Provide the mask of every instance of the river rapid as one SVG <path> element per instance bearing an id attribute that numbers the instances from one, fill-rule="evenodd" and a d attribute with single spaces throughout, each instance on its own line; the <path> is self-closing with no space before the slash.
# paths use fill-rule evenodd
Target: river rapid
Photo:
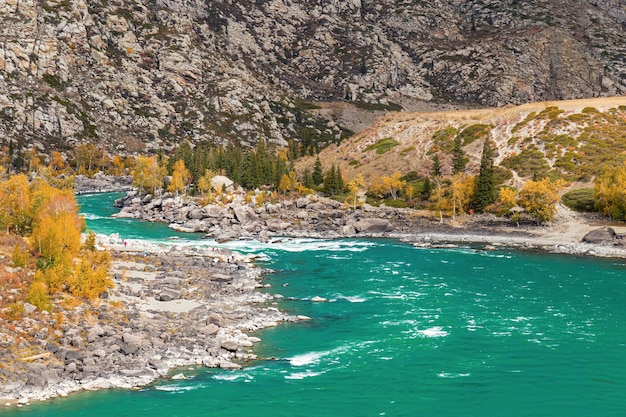
<path id="1" fill-rule="evenodd" d="M 140 390 L 85 392 L 18 409 L 1 410 L 2 415 L 63 416 L 303 416 L 626 416 L 626 266 L 624 261 L 502 250 L 484 251 L 469 247 L 443 249 L 419 248 L 392 240 L 315 240 L 286 238 L 266 244 L 250 241 L 224 244 L 230 249 L 261 255 L 261 264 L 276 271 L 265 276 L 269 292 L 280 295 L 276 306 L 292 314 L 311 316 L 311 321 L 280 325 L 254 334 L 263 340 L 254 349 L 260 359 L 239 371 L 199 368 L 180 369 L 187 379 L 162 379 Z M 78 197 L 89 227 L 98 233 L 120 233 L 120 238 L 167 242 L 176 235 L 176 244 L 214 246 L 215 242 L 174 233 L 164 225 L 109 218 L 114 194 Z"/>

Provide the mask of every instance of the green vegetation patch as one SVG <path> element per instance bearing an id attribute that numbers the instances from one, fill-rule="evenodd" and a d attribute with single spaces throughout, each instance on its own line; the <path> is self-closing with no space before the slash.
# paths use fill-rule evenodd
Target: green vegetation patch
<path id="1" fill-rule="evenodd" d="M 595 212 L 594 206 L 595 200 L 594 198 L 595 192 L 593 188 L 583 188 L 581 189 L 573 190 L 566 193 L 562 196 L 562 200 L 563 204 L 573 210 L 580 212 Z"/>
<path id="2" fill-rule="evenodd" d="M 47 73 L 46 73 L 42 75 L 42 79 L 51 87 L 55 89 L 60 90 L 64 88 L 64 84 L 59 76 Z"/>
<path id="3" fill-rule="evenodd" d="M 399 144 L 395 139 L 389 138 L 382 138 L 377 142 L 367 147 L 364 151 L 370 151 L 375 150 L 377 154 L 381 155 L 387 152 Z"/>
<path id="4" fill-rule="evenodd" d="M 524 150 L 519 154 L 503 160 L 501 165 L 517 172 L 522 177 L 533 177 L 542 178 L 546 175 L 550 168 L 542 152 L 534 147 Z"/>
<path id="5" fill-rule="evenodd" d="M 450 153 L 454 147 L 454 139 L 458 132 L 456 128 L 452 126 L 448 126 L 447 128 L 438 130 L 433 134 L 432 138 L 434 145 L 428 153 L 435 153 L 441 151 L 446 153 Z"/>
<path id="6" fill-rule="evenodd" d="M 466 128 L 458 134 L 462 140 L 463 146 L 470 144 L 476 140 L 485 136 L 491 131 L 492 127 L 491 125 L 481 124 L 475 124 Z"/>
<path id="7" fill-rule="evenodd" d="M 538 114 L 536 117 L 538 119 L 545 119 L 552 120 L 556 118 L 565 111 L 560 109 L 556 106 L 549 106 Z"/>

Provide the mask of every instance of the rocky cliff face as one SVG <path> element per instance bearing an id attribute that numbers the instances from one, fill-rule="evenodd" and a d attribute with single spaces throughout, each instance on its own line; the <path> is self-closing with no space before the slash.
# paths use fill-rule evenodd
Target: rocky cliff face
<path id="1" fill-rule="evenodd" d="M 113 151 L 127 153 L 165 148 L 184 139 L 221 143 L 233 139 L 250 144 L 262 138 L 284 145 L 288 139 L 306 136 L 310 141 L 337 142 L 343 133 L 335 123 L 313 116 L 301 101 L 346 101 L 384 105 L 396 103 L 409 108 L 422 101 L 497 106 L 535 101 L 613 95 L 626 93 L 626 66 L 625 60 L 626 0 L 510 0 L 428 1 L 354 0 L 344 1 L 280 0 L 247 2 L 196 0 L 0 0 L 0 136 L 47 151 L 52 147 L 68 150 L 82 141 L 94 142 Z"/>

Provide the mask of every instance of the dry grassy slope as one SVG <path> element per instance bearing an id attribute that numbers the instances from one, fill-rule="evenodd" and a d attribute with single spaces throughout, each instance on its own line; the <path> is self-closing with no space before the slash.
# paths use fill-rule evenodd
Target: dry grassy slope
<path id="1" fill-rule="evenodd" d="M 488 124 L 494 126 L 489 136 L 497 145 L 496 165 L 505 158 L 518 153 L 530 143 L 519 140 L 512 144 L 508 141 L 515 136 L 528 139 L 541 148 L 542 142 L 534 137 L 544 128 L 549 119 L 534 120 L 512 134 L 512 129 L 532 112 L 539 113 L 549 107 L 556 106 L 565 112 L 558 117 L 566 120 L 568 115 L 579 113 L 586 107 L 593 107 L 602 112 L 622 106 L 626 106 L 626 96 L 617 97 L 533 103 L 512 107 L 430 112 L 395 112 L 384 115 L 358 134 L 338 146 L 334 145 L 322 151 L 320 157 L 325 171 L 333 164 L 340 166 L 346 178 L 350 179 L 360 171 L 367 179 L 375 175 L 388 175 L 397 171 L 404 173 L 415 171 L 421 174 L 427 174 L 430 169 L 432 156 L 429 151 L 433 145 L 433 133 L 450 126 L 461 128 L 477 124 Z M 483 138 L 467 145 L 464 149 L 469 158 L 468 169 L 471 173 L 476 173 L 479 167 Z M 367 147 L 383 138 L 394 138 L 399 144 L 380 156 L 374 151 L 366 151 Z M 574 137 L 578 136 L 584 126 L 571 123 L 567 126 L 558 127 L 553 133 L 567 133 Z M 300 171 L 306 168 L 312 169 L 314 158 L 306 158 L 299 162 L 297 167 Z M 444 173 L 449 169 L 450 156 L 442 154 Z M 548 164 L 554 163 L 554 158 L 548 158 Z"/>

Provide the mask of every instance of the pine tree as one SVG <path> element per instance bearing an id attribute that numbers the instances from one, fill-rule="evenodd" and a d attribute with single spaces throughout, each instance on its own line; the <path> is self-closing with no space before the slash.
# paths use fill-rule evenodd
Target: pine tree
<path id="1" fill-rule="evenodd" d="M 321 162 L 318 155 L 316 159 L 312 175 L 312 179 L 315 186 L 319 186 L 324 180 L 324 176 L 323 174 Z"/>
<path id="2" fill-rule="evenodd" d="M 465 172 L 466 159 L 465 161 L 465 153 L 462 147 L 462 138 L 459 136 L 457 136 L 454 141 L 454 147 L 452 151 L 452 171 L 453 175 L 456 174 Z"/>
<path id="3" fill-rule="evenodd" d="M 332 165 L 330 170 L 326 174 L 323 181 L 323 188 L 325 192 L 330 195 L 336 194 L 339 188 L 337 181 L 337 174 L 336 170 L 335 165 Z"/>
<path id="4" fill-rule="evenodd" d="M 485 208 L 496 200 L 497 192 L 495 185 L 494 178 L 493 159 L 494 149 L 490 140 L 487 139 L 484 144 L 482 154 L 479 174 L 477 178 L 476 191 L 473 204 L 474 208 L 477 212 L 483 212 Z"/>
<path id="5" fill-rule="evenodd" d="M 440 159 L 439 160 L 439 156 L 437 153 L 433 155 L 432 162 L 432 167 L 431 169 L 433 178 L 434 177 L 440 177 L 442 176 Z"/>
<path id="6" fill-rule="evenodd" d="M 311 171 L 310 173 L 309 169 L 305 169 L 303 173 L 303 185 L 308 188 L 312 188 L 316 186 L 312 178 Z"/>
<path id="7" fill-rule="evenodd" d="M 336 176 L 337 192 L 342 192 L 345 188 L 345 184 L 342 173 L 340 167 L 337 167 L 335 173 L 336 171 Z"/>

